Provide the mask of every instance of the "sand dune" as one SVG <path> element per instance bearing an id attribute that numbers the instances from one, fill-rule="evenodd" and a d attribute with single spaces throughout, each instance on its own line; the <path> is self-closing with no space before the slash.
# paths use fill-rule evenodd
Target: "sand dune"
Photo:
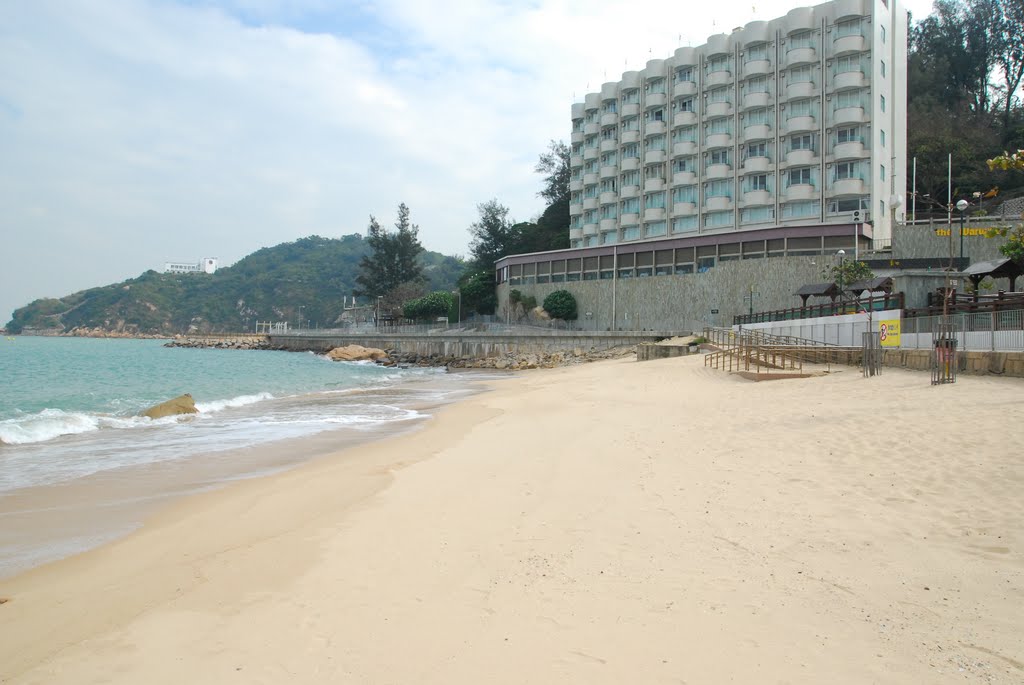
<path id="1" fill-rule="evenodd" d="M 0 680 L 16 683 L 565 683 L 1018 683 L 1024 681 L 1024 458 L 1024 386 L 1015 379 L 963 377 L 953 386 L 930 387 L 927 374 L 890 370 L 866 380 L 854 369 L 808 379 L 755 383 L 703 368 L 700 356 L 639 363 L 624 360 L 532 373 L 495 384 L 495 390 L 442 410 L 425 430 L 331 457 L 286 474 L 239 484 L 187 500 L 120 542 L 1 583 Z"/>

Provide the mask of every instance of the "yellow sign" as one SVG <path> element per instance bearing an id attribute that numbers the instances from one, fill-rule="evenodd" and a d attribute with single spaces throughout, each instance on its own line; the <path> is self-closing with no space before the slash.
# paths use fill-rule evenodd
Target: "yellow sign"
<path id="1" fill-rule="evenodd" d="M 977 227 L 973 228 L 965 228 L 963 230 L 963 236 L 988 237 L 1000 237 L 997 232 L 994 236 L 992 233 L 999 229 Z M 950 229 L 946 228 L 941 228 L 934 231 L 936 236 L 947 237 L 950 235 Z M 956 236 L 960 235 L 959 230 L 953 234 Z"/>
<path id="2" fill-rule="evenodd" d="M 894 319 L 879 321 L 878 325 L 881 345 L 883 347 L 900 347 L 900 319 Z"/>

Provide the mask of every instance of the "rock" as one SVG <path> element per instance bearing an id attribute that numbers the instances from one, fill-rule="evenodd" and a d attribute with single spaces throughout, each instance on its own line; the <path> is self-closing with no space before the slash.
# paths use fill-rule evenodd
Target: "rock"
<path id="1" fill-rule="evenodd" d="M 173 415 L 198 413 L 198 409 L 195 406 L 194 400 L 190 394 L 185 394 L 178 397 L 156 405 L 145 410 L 140 415 L 155 419 Z"/>
<path id="2" fill-rule="evenodd" d="M 335 361 L 354 361 L 371 360 L 375 361 L 388 359 L 388 353 L 383 350 L 376 348 L 369 348 L 358 345 L 347 345 L 347 346 L 335 348 L 329 351 L 326 356 Z"/>

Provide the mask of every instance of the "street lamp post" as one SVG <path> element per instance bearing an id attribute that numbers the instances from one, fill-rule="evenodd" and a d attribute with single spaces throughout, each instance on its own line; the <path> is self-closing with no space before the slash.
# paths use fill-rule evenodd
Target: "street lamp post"
<path id="1" fill-rule="evenodd" d="M 960 258 L 963 259 L 964 255 L 963 242 L 964 236 L 965 216 L 965 212 L 969 205 L 968 201 L 961 199 L 956 203 L 956 207 L 960 214 Z"/>
<path id="2" fill-rule="evenodd" d="M 461 290 L 457 288 L 453 293 L 457 295 L 458 299 L 457 320 L 457 324 L 460 325 L 461 323 Z"/>
<path id="3" fill-rule="evenodd" d="M 839 263 L 838 278 L 839 297 L 840 307 L 840 313 L 843 313 L 843 289 L 844 285 L 843 281 L 844 277 L 844 270 L 845 250 L 840 249 L 837 253 L 840 261 Z"/>

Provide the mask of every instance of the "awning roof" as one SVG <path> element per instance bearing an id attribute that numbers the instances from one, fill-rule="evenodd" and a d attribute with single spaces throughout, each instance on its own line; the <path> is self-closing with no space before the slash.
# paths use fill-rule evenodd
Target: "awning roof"
<path id="1" fill-rule="evenodd" d="M 807 284 L 799 288 L 794 294 L 798 296 L 833 296 L 838 295 L 839 291 L 835 283 L 830 282 L 821 283 Z"/>
<path id="2" fill-rule="evenodd" d="M 893 285 L 893 281 L 891 277 L 878 277 L 870 279 L 857 281 L 844 289 L 849 292 L 860 293 L 866 291 L 873 292 L 878 291 L 891 292 Z"/>
<path id="3" fill-rule="evenodd" d="M 978 277 L 991 276 L 994 278 L 1009 278 L 1018 276 L 1022 274 L 1021 266 L 1009 258 L 1006 257 L 997 259 L 978 262 L 972 264 L 963 270 L 963 273 L 968 276 Z"/>

